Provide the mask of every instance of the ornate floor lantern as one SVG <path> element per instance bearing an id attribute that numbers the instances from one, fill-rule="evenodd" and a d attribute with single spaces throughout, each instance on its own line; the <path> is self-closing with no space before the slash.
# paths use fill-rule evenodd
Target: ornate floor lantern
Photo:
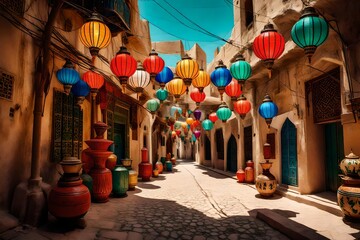
<path id="1" fill-rule="evenodd" d="M 262 103 L 259 108 L 259 113 L 265 120 L 267 124 L 267 125 L 269 129 L 273 118 L 274 117 L 276 116 L 278 112 L 278 108 L 276 104 L 273 102 L 268 94 L 266 94 Z"/>
<path id="2" fill-rule="evenodd" d="M 199 92 L 202 93 L 204 88 L 209 85 L 211 80 L 210 81 L 210 76 L 207 72 L 202 69 L 199 70 L 199 74 L 194 80 L 193 78 L 192 85 L 197 88 L 198 88 Z"/>
<path id="3" fill-rule="evenodd" d="M 311 63 L 311 58 L 315 51 L 317 47 L 323 43 L 328 37 L 329 29 L 327 22 L 322 18 L 320 18 L 313 7 L 306 7 L 303 11 L 299 21 L 296 22 L 292 28 L 291 33 L 291 37 L 294 42 L 300 47 L 304 49 L 306 57 L 308 57 L 309 63 Z"/>
<path id="4" fill-rule="evenodd" d="M 236 79 L 241 85 L 245 84 L 245 82 L 251 75 L 252 71 L 251 67 L 249 63 L 245 61 L 245 59 L 242 54 L 238 54 L 237 56 L 236 54 L 235 62 L 232 63 L 230 67 L 230 70 L 232 77 Z"/>
<path id="5" fill-rule="evenodd" d="M 274 193 L 276 190 L 277 186 L 277 182 L 275 177 L 270 173 L 270 169 L 272 165 L 272 163 L 268 160 L 271 156 L 271 145 L 267 143 L 265 143 L 263 147 L 263 151 L 265 162 L 261 163 L 260 164 L 263 170 L 262 174 L 258 175 L 256 178 L 256 188 L 262 197 L 271 197 Z"/>
<path id="6" fill-rule="evenodd" d="M 64 85 L 64 90 L 65 94 L 69 95 L 72 85 L 76 84 L 80 79 L 80 75 L 79 74 L 74 68 L 75 67 L 69 59 L 66 59 L 66 63 L 64 65 L 62 69 L 58 70 L 56 74 L 58 81 Z"/>
<path id="7" fill-rule="evenodd" d="M 244 95 L 241 95 L 239 99 L 239 100 L 234 103 L 234 110 L 240 115 L 241 119 L 244 119 L 246 115 L 251 109 L 251 105 L 250 101 L 248 101 Z"/>
<path id="8" fill-rule="evenodd" d="M 258 58 L 262 59 L 266 66 L 269 71 L 269 78 L 271 78 L 271 70 L 275 60 L 283 53 L 285 45 L 285 41 L 283 36 L 277 32 L 272 24 L 267 24 L 261 32 L 261 34 L 254 39 L 253 46 L 254 53 Z"/>
<path id="9" fill-rule="evenodd" d="M 223 63 L 222 60 L 219 60 L 218 64 L 215 68 L 215 69 L 211 74 L 211 79 L 212 83 L 216 86 L 219 92 L 221 97 L 221 101 L 223 101 L 223 94 L 225 91 L 225 87 L 231 82 L 232 78 L 230 71 L 229 71 Z"/>
<path id="10" fill-rule="evenodd" d="M 192 82 L 192 80 L 196 78 L 199 74 L 199 67 L 198 63 L 186 54 L 185 55 L 180 62 L 178 62 L 175 69 L 176 74 L 181 78 L 182 78 L 186 86 L 186 92 L 188 92 L 188 88 L 191 86 Z"/>

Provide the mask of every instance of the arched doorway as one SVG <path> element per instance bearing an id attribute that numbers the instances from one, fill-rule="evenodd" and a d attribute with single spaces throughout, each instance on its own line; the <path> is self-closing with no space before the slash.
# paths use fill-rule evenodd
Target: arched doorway
<path id="1" fill-rule="evenodd" d="M 287 118 L 282 127 L 281 134 L 281 153 L 282 179 L 282 183 L 293 186 L 298 186 L 298 175 L 297 152 L 297 133 L 295 125 Z"/>
<path id="2" fill-rule="evenodd" d="M 211 160 L 211 143 L 208 137 L 208 136 L 205 135 L 205 160 Z"/>
<path id="3" fill-rule="evenodd" d="M 237 144 L 234 135 L 231 135 L 231 136 L 228 142 L 227 149 L 227 170 L 235 173 L 237 170 Z"/>
<path id="4" fill-rule="evenodd" d="M 173 151 L 172 153 L 173 149 L 173 142 L 171 137 L 170 135 L 167 139 L 166 144 L 166 154 L 169 153 L 171 153 L 172 155 Z"/>

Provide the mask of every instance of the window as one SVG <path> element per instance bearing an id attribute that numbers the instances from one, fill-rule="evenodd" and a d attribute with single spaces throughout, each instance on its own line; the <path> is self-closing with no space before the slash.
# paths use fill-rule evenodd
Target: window
<path id="1" fill-rule="evenodd" d="M 0 68 L 0 98 L 6 99 L 8 100 L 12 100 L 13 90 L 14 76 L 10 74 L 3 72 Z"/>
<path id="2" fill-rule="evenodd" d="M 253 3 L 252 0 L 246 0 L 245 3 L 245 23 L 246 27 L 251 27 L 253 23 L 254 17 L 253 7 Z"/>

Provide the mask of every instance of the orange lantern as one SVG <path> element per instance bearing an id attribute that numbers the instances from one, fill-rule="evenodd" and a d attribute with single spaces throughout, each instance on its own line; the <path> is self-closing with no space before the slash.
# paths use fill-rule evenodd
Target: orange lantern
<path id="1" fill-rule="evenodd" d="M 186 122 L 190 127 L 194 121 L 194 119 L 192 118 L 188 118 L 187 117 Z"/>
<path id="2" fill-rule="evenodd" d="M 186 87 L 183 80 L 180 77 L 176 76 L 175 77 L 175 78 L 169 82 L 167 84 L 167 88 L 168 92 L 170 92 L 175 98 L 177 101 L 180 97 L 180 96 L 184 94 L 186 90 Z"/>
<path id="3" fill-rule="evenodd" d="M 188 91 L 188 87 L 190 87 L 193 79 L 194 79 L 198 76 L 199 72 L 199 67 L 198 63 L 186 54 L 185 55 L 180 62 L 178 62 L 175 69 L 177 75 L 183 79 L 186 86 L 186 91 Z"/>
<path id="4" fill-rule="evenodd" d="M 104 77 L 98 73 L 95 72 L 91 70 L 89 70 L 83 74 L 82 78 L 89 86 L 91 90 L 92 95 L 96 94 L 98 91 L 103 85 L 105 81 L 104 82 Z"/>
<path id="5" fill-rule="evenodd" d="M 248 101 L 244 95 L 241 95 L 241 96 L 238 101 L 237 101 L 233 104 L 234 106 L 234 110 L 239 114 L 242 119 L 244 119 L 246 115 L 251 109 L 251 105 L 250 101 Z"/>
<path id="6" fill-rule="evenodd" d="M 237 99 L 242 93 L 241 86 L 237 80 L 233 78 L 231 82 L 225 87 L 225 93 L 230 97 L 232 102 L 235 102 Z"/>
<path id="7" fill-rule="evenodd" d="M 207 72 L 202 69 L 200 69 L 199 74 L 194 80 L 193 78 L 192 85 L 197 88 L 198 88 L 201 93 L 202 93 L 204 88 L 209 85 L 211 80 L 210 81 L 210 76 Z"/>
<path id="8" fill-rule="evenodd" d="M 193 131 L 198 128 L 201 124 L 199 120 L 196 120 L 190 125 L 191 131 L 195 132 Z"/>

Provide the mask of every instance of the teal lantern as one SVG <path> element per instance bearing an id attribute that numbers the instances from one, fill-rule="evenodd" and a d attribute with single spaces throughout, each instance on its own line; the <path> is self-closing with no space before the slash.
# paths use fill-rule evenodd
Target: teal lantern
<path id="1" fill-rule="evenodd" d="M 166 100 L 168 96 L 168 91 L 164 89 L 161 89 L 161 88 L 157 90 L 156 92 L 156 96 L 160 101 L 161 104 L 164 100 Z"/>
<path id="2" fill-rule="evenodd" d="M 221 120 L 223 121 L 221 122 L 226 122 L 231 116 L 232 112 L 228 107 L 224 101 L 219 107 L 217 111 L 216 112 L 217 117 Z"/>
<path id="3" fill-rule="evenodd" d="M 206 131 L 210 131 L 213 127 L 213 122 L 211 120 L 207 119 L 205 119 L 202 123 L 202 128 Z"/>
<path id="4" fill-rule="evenodd" d="M 311 58 L 315 51 L 317 47 L 323 43 L 328 37 L 329 29 L 327 22 L 322 18 L 320 18 L 313 7 L 306 7 L 303 11 L 303 13 L 299 21 L 296 22 L 292 28 L 291 33 L 292 40 L 300 47 L 304 49 L 305 53 L 309 60 L 309 63 L 311 63 Z"/>
<path id="5" fill-rule="evenodd" d="M 68 95 L 69 95 L 72 85 L 76 84 L 80 79 L 80 76 L 78 72 L 74 69 L 74 65 L 72 63 L 69 59 L 66 59 L 66 63 L 64 64 L 63 68 L 57 71 L 56 76 L 60 83 L 62 83 L 64 86 L 64 92 Z"/>
<path id="6" fill-rule="evenodd" d="M 170 109 L 170 115 L 171 117 L 175 117 L 177 120 L 177 116 L 176 118 L 175 114 L 177 115 L 181 115 L 182 113 L 182 109 L 178 106 L 172 106 Z"/>
<path id="7" fill-rule="evenodd" d="M 159 109 L 160 105 L 157 99 L 151 99 L 147 101 L 146 106 L 149 111 L 150 111 L 154 118 L 154 115 L 158 109 Z"/>
<path id="8" fill-rule="evenodd" d="M 233 78 L 236 78 L 234 79 L 238 80 L 239 84 L 244 84 L 247 79 L 251 76 L 252 71 L 251 67 L 249 63 L 245 61 L 244 57 L 240 54 L 238 54 L 235 60 L 230 67 L 230 72 Z"/>
<path id="9" fill-rule="evenodd" d="M 259 108 L 259 113 L 265 120 L 269 129 L 273 118 L 274 117 L 276 116 L 278 112 L 278 108 L 276 104 L 274 103 L 273 102 L 268 94 L 266 94 L 262 103 Z"/>
<path id="10" fill-rule="evenodd" d="M 190 141 L 192 142 L 196 142 L 196 137 L 193 133 Z"/>

